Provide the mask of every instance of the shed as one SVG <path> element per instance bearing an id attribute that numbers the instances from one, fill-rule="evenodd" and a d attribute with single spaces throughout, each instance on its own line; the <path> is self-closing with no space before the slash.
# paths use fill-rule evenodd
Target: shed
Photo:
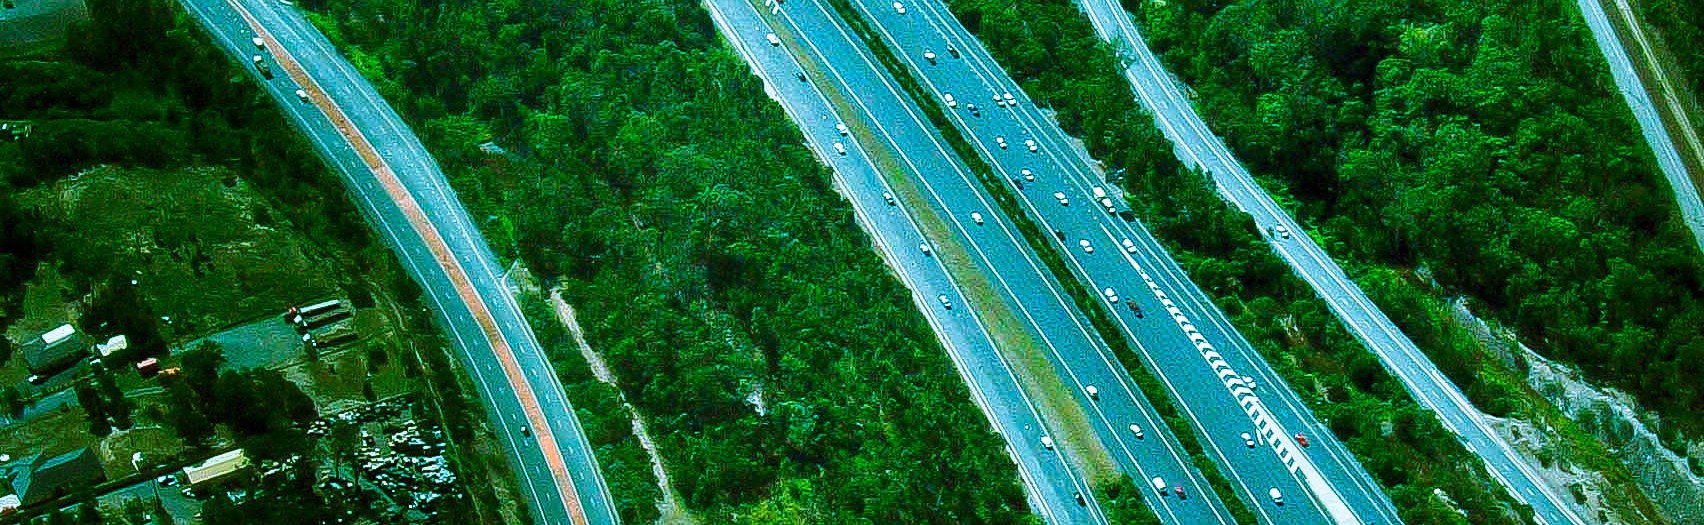
<path id="1" fill-rule="evenodd" d="M 192 486 L 199 486 L 225 477 L 246 468 L 250 463 L 242 449 L 236 449 L 212 457 L 200 463 L 184 467 L 183 471 L 188 482 Z"/>

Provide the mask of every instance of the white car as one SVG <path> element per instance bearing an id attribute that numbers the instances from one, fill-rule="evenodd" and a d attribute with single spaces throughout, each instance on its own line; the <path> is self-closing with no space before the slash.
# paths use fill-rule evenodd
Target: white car
<path id="1" fill-rule="evenodd" d="M 1110 303 L 1119 303 L 1119 298 L 1113 288 L 1108 287 L 1103 290 L 1103 296 L 1105 296 Z"/>
<path id="2" fill-rule="evenodd" d="M 1091 400 L 1098 401 L 1098 390 L 1094 385 L 1089 385 L 1084 388 L 1086 393 L 1090 398 Z"/>
<path id="3" fill-rule="evenodd" d="M 1038 147 L 1036 143 L 1033 139 L 1025 139 L 1025 145 L 1029 152 L 1034 153 L 1038 151 Z"/>
<path id="4" fill-rule="evenodd" d="M 1134 424 L 1130 424 L 1128 428 L 1134 434 L 1137 439 L 1144 439 L 1145 435 L 1142 429 L 1138 425 Z"/>
<path id="5" fill-rule="evenodd" d="M 894 197 L 891 193 L 885 192 L 883 194 L 884 201 L 891 206 L 896 206 L 896 201 Z"/>
<path id="6" fill-rule="evenodd" d="M 1166 494 L 1166 484 L 1162 477 L 1155 476 L 1151 481 L 1154 487 L 1159 492 L 1162 497 Z"/>
<path id="7" fill-rule="evenodd" d="M 1040 441 L 1044 448 L 1048 450 L 1054 450 L 1054 442 L 1049 436 L 1045 436 L 1041 436 Z"/>
<path id="8" fill-rule="evenodd" d="M 837 132 L 842 136 L 847 136 L 849 133 L 849 129 L 844 123 L 840 123 L 836 125 Z"/>
<path id="9" fill-rule="evenodd" d="M 1268 494 L 1272 499 L 1275 505 L 1282 506 L 1284 505 L 1281 492 L 1278 488 L 1274 487 L 1269 490 Z"/>
<path id="10" fill-rule="evenodd" d="M 251 37 L 251 42 L 255 48 L 260 49 L 265 49 L 265 42 L 262 38 L 258 36 Z"/>
<path id="11" fill-rule="evenodd" d="M 1003 95 L 1004 100 L 1007 106 L 1015 107 L 1018 103 L 1012 93 L 1006 91 Z"/>
<path id="12" fill-rule="evenodd" d="M 1122 239 L 1121 244 L 1127 253 L 1135 253 L 1137 250 L 1137 248 L 1133 242 L 1129 239 Z"/>
<path id="13" fill-rule="evenodd" d="M 971 212 L 971 219 L 978 225 L 983 225 L 984 221 L 983 216 L 978 212 Z"/>
<path id="14" fill-rule="evenodd" d="M 1279 225 L 1281 226 L 1273 226 L 1273 232 L 1283 239 L 1288 239 L 1292 236 L 1289 231 L 1286 227 Z"/>
<path id="15" fill-rule="evenodd" d="M 932 251 L 930 247 L 927 243 L 920 243 L 919 247 L 922 253 L 926 256 L 932 256 Z"/>
<path id="16" fill-rule="evenodd" d="M 1107 197 L 1107 192 L 1101 187 L 1097 186 L 1092 188 L 1092 193 L 1095 199 L 1102 199 Z"/>
<path id="17" fill-rule="evenodd" d="M 1245 445 L 1249 448 L 1255 448 L 1256 443 L 1250 433 L 1246 432 L 1242 432 L 1240 437 L 1245 441 Z"/>
<path id="18" fill-rule="evenodd" d="M 906 11 L 904 4 L 895 0 L 892 5 L 897 14 L 904 15 Z"/>
<path id="19" fill-rule="evenodd" d="M 1030 169 L 1025 168 L 1020 170 L 1021 175 L 1026 182 L 1034 182 L 1035 179 L 1034 174 Z"/>
<path id="20" fill-rule="evenodd" d="M 1085 239 L 1079 241 L 1079 245 L 1085 253 L 1090 253 L 1091 255 L 1094 251 L 1093 247 L 1089 240 Z"/>
<path id="21" fill-rule="evenodd" d="M 1103 197 L 1099 201 L 1105 210 L 1109 213 L 1115 213 L 1116 209 L 1113 202 L 1110 198 Z"/>
<path id="22" fill-rule="evenodd" d="M 992 97 L 998 107 L 1005 107 L 1006 104 L 1004 99 L 1002 98 L 1000 94 L 996 93 Z"/>
<path id="23" fill-rule="evenodd" d="M 936 64 L 937 55 L 930 50 L 925 50 L 923 57 L 931 64 Z"/>
<path id="24" fill-rule="evenodd" d="M 997 136 L 995 140 L 997 145 L 1002 149 L 1007 149 L 1008 145 L 1003 136 Z"/>
<path id="25" fill-rule="evenodd" d="M 832 143 L 834 149 L 838 154 L 843 156 L 847 154 L 847 150 L 843 144 L 839 142 Z"/>
<path id="26" fill-rule="evenodd" d="M 766 36 L 767 41 L 773 46 L 778 47 L 781 42 L 777 35 L 773 33 L 768 33 Z"/>
<path id="27" fill-rule="evenodd" d="M 1068 200 L 1066 196 L 1063 192 L 1055 192 L 1053 195 L 1056 200 L 1063 206 L 1068 206 Z"/>
<path id="28" fill-rule="evenodd" d="M 952 310 L 952 304 L 946 295 L 943 294 L 938 296 L 939 301 L 945 309 Z"/>
<path id="29" fill-rule="evenodd" d="M 957 108 L 957 102 L 954 97 L 951 93 L 945 93 L 943 96 L 943 100 L 949 108 Z"/>
<path id="30" fill-rule="evenodd" d="M 295 90 L 295 95 L 300 102 L 307 103 L 312 102 L 308 94 L 305 90 L 301 89 Z"/>

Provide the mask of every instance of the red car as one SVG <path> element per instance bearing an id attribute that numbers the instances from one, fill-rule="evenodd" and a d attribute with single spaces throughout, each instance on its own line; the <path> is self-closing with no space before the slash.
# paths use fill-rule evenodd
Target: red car
<path id="1" fill-rule="evenodd" d="M 1174 491 L 1179 499 L 1188 499 L 1184 490 L 1181 486 L 1174 486 Z"/>
<path id="2" fill-rule="evenodd" d="M 1303 434 L 1298 432 L 1294 437 L 1297 442 L 1301 446 L 1305 448 L 1309 446 L 1309 441 Z"/>

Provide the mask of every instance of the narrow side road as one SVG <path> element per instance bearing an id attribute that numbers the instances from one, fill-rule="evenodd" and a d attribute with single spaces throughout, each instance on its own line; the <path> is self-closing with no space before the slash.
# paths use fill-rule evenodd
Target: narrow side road
<path id="1" fill-rule="evenodd" d="M 1250 214 L 1278 255 L 1323 299 L 1344 324 L 1412 394 L 1418 403 L 1437 414 L 1440 421 L 1467 449 L 1482 458 L 1489 473 L 1519 501 L 1533 507 L 1536 521 L 1548 525 L 1584 525 L 1583 510 L 1545 481 L 1530 464 L 1490 427 L 1485 418 L 1406 335 L 1386 316 L 1303 229 L 1253 179 L 1220 138 L 1213 135 L 1148 46 L 1126 11 L 1116 0 L 1077 0 L 1101 39 L 1112 44 L 1126 67 L 1121 73 L 1129 82 L 1139 102 L 1149 111 L 1185 165 L 1209 173 L 1223 198 Z"/>

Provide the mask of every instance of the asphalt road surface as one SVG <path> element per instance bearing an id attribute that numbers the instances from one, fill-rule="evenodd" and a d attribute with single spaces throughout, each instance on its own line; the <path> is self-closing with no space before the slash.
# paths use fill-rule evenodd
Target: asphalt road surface
<path id="1" fill-rule="evenodd" d="M 1662 120 L 1657 107 L 1643 81 L 1634 68 L 1630 54 L 1608 18 L 1600 0 L 1577 0 L 1588 26 L 1607 61 L 1610 72 L 1656 158 L 1658 167 L 1664 174 L 1675 194 L 1683 220 L 1693 234 L 1700 248 L 1704 250 L 1704 202 L 1700 196 L 1700 189 L 1691 178 L 1674 139 Z M 1671 112 L 1681 119 L 1683 129 L 1689 122 L 1684 109 L 1669 90 L 1665 88 Z M 1641 35 L 1635 35 L 1644 60 L 1654 68 L 1658 63 L 1648 42 L 1644 42 Z M 1633 18 L 1625 0 L 1615 0 L 1627 26 L 1638 30 L 1638 22 Z M 1704 151 L 1695 134 L 1685 134 L 1692 151 Z"/>
<path id="2" fill-rule="evenodd" d="M 1041 347 L 1036 349 L 1052 364 L 1087 417 L 1089 425 L 1120 471 L 1130 475 L 1163 522 L 1180 524 L 1233 523 L 1230 516 L 1112 353 L 1009 221 L 994 208 L 993 201 L 891 77 L 882 70 L 872 53 L 821 0 L 787 0 L 782 6 L 768 6 L 760 17 L 766 24 L 744 35 L 748 60 L 797 60 L 797 65 L 774 66 L 782 72 L 805 72 L 807 83 L 787 74 L 775 75 L 785 92 L 795 86 L 815 85 L 845 101 L 833 119 L 843 119 L 855 130 L 870 130 L 839 138 L 831 120 L 795 117 L 809 134 L 826 134 L 853 155 L 873 151 L 894 159 L 900 167 L 888 175 L 902 177 L 919 188 L 919 206 L 931 207 L 931 215 L 946 218 L 953 241 L 967 243 L 971 260 L 993 282 L 997 298 L 1025 324 Z M 1038 437 L 1034 432 L 1008 441 L 1019 451 L 1039 452 Z M 953 303 L 961 306 L 942 317 L 976 316 L 976 308 L 955 297 Z M 851 192 L 855 203 L 882 202 L 874 184 L 867 193 Z M 930 260 L 919 249 L 901 248 L 900 259 Z M 724 0 L 724 11 L 744 6 L 740 1 Z M 773 43 L 756 33 L 767 30 L 778 35 Z M 1154 490 L 1153 478 L 1163 480 L 1164 496 Z M 839 153 L 819 149 L 834 165 Z M 943 315 L 949 310 L 938 304 L 927 307 Z M 1086 392 L 1091 385 L 1099 392 L 1092 399 Z M 917 233 L 910 231 L 893 236 L 901 239 Z M 1052 522 L 1080 522 L 1049 517 Z M 1187 498 L 1176 497 L 1181 487 Z"/>
<path id="3" fill-rule="evenodd" d="M 1414 344 L 1386 317 L 1284 210 L 1265 194 L 1219 138 L 1211 133 L 1151 51 L 1119 3 L 1112 0 L 1078 0 L 1101 38 L 1114 44 L 1127 66 L 1123 72 L 1139 100 L 1151 113 L 1186 165 L 1209 172 L 1224 197 L 1252 216 L 1281 258 L 1324 299 L 1349 330 L 1379 357 L 1381 363 L 1402 382 L 1420 404 L 1434 411 L 1444 425 L 1471 451 L 1483 458 L 1489 472 L 1517 499 L 1532 507 L 1540 523 L 1583 525 L 1578 509 L 1561 497 L 1486 422 L 1484 417 Z"/>
<path id="4" fill-rule="evenodd" d="M 1024 209 L 1045 230 L 1056 232 L 1055 245 L 1087 292 L 1098 296 L 1143 360 L 1155 372 L 1203 441 L 1207 452 L 1231 480 L 1235 491 L 1265 523 L 1397 523 L 1395 509 L 1366 472 L 1318 422 L 1196 286 L 1192 284 L 1146 230 L 1114 213 L 1125 208 L 1113 189 L 1088 167 L 1090 161 L 1051 120 L 1030 102 L 981 45 L 938 1 L 855 0 L 851 1 L 919 82 L 944 105 L 949 119 L 1009 185 Z M 1310 446 L 1303 448 L 1295 434 L 1306 436 Z M 1030 170 L 1036 180 L 1027 182 L 1023 170 Z M 1251 379 L 1264 389 L 1248 388 Z"/>
<path id="5" fill-rule="evenodd" d="M 324 158 L 339 173 L 357 205 L 426 293 L 435 313 L 483 399 L 500 442 L 508 449 L 536 524 L 614 524 L 619 522 L 594 456 L 550 363 L 546 360 L 496 264 L 495 258 L 444 178 L 440 168 L 408 128 L 365 79 L 294 8 L 269 0 L 184 0 L 188 10 L 208 28 L 215 41 L 244 64 Z M 272 76 L 266 79 L 252 59 L 258 55 Z M 259 47 L 250 40 L 257 36 L 263 40 Z"/>
<path id="6" fill-rule="evenodd" d="M 795 80 L 801 66 L 794 56 L 768 44 L 765 36 L 774 32 L 774 17 L 765 15 L 764 8 L 744 0 L 723 0 L 706 4 L 717 27 L 766 84 L 766 88 L 801 129 L 810 145 L 833 170 L 837 189 L 848 198 L 859 221 L 870 234 L 883 258 L 912 292 L 916 302 L 967 383 L 973 400 L 1008 444 L 1008 452 L 1015 461 L 1033 509 L 1050 523 L 1108 523 L 1097 506 L 1079 506 L 1075 501 L 1076 493 L 1092 499 L 1089 483 L 1058 450 L 1047 450 L 1022 437 L 1040 432 L 1045 423 L 1036 408 L 1024 394 L 1010 367 L 1000 356 L 978 315 L 959 315 L 969 303 L 939 258 L 922 255 L 914 246 L 924 237 L 918 225 L 904 206 L 889 206 L 883 196 L 894 192 L 864 150 L 853 145 L 844 156 L 833 151 L 832 144 L 850 142 L 836 130 L 836 124 L 855 121 L 837 116 L 827 97 L 816 85 Z M 944 309 L 938 299 L 944 296 L 959 309 Z"/>

